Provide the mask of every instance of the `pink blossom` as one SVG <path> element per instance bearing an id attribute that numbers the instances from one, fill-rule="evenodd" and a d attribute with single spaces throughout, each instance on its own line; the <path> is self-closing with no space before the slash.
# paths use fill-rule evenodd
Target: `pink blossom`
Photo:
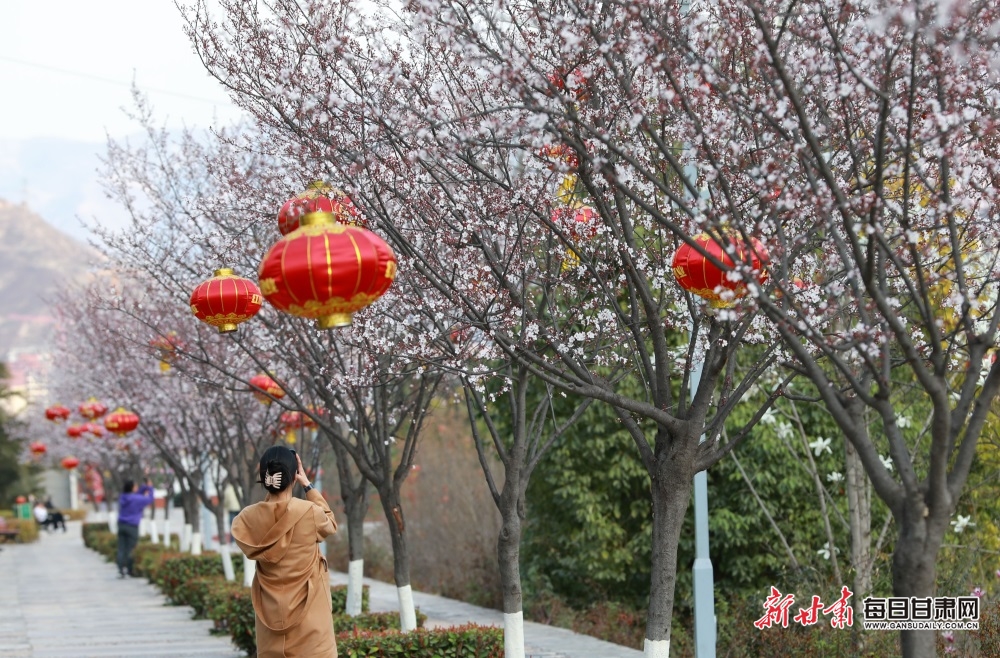
<path id="1" fill-rule="evenodd" d="M 975 587 L 971 594 L 976 597 L 980 597 L 980 598 L 984 596 L 984 592 L 981 587 Z"/>
<path id="2" fill-rule="evenodd" d="M 949 643 L 953 643 L 955 639 L 954 634 L 954 633 L 950 631 L 942 632 L 942 636 L 945 641 Z"/>

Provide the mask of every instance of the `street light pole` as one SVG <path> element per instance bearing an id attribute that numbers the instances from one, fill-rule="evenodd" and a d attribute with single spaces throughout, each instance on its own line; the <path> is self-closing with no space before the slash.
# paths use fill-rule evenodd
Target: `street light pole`
<path id="1" fill-rule="evenodd" d="M 695 642 L 695 658 L 716 658 L 717 627 L 714 602 L 714 573 L 709 551 L 707 472 L 703 470 L 694 475 L 694 505 L 696 554 L 693 567 Z M 693 368 L 691 378 L 691 395 L 692 403 L 700 382 L 704 362 L 698 361 Z M 706 437 L 703 433 L 699 442 L 704 443 Z"/>

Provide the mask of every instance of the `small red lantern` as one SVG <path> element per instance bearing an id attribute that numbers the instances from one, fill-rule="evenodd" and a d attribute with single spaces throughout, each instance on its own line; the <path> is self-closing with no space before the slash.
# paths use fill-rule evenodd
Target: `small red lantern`
<path id="1" fill-rule="evenodd" d="M 150 341 L 149 345 L 157 351 L 160 357 L 159 366 L 161 372 L 168 372 L 176 359 L 176 351 L 181 347 L 181 343 L 175 331 L 170 331 L 165 335 L 160 335 Z"/>
<path id="2" fill-rule="evenodd" d="M 64 469 L 69 470 L 75 469 L 79 465 L 80 461 L 76 458 L 72 456 L 67 456 L 61 460 L 61 465 Z"/>
<path id="3" fill-rule="evenodd" d="M 71 410 L 65 406 L 57 404 L 50 407 L 45 410 L 45 415 L 48 420 L 55 422 L 59 422 L 67 420 L 71 414 Z"/>
<path id="4" fill-rule="evenodd" d="M 700 245 L 701 250 L 709 254 L 724 265 L 727 269 L 720 269 L 694 247 L 686 243 L 680 247 L 674 257 L 672 266 L 675 278 L 681 287 L 707 300 L 712 307 L 721 308 L 732 306 L 737 299 L 745 295 L 747 291 L 744 281 L 733 281 L 728 279 L 727 272 L 736 267 L 733 258 L 724 251 L 723 246 L 706 234 L 699 234 L 692 239 Z M 737 236 L 729 239 L 738 261 L 751 266 L 759 283 L 764 284 L 768 277 L 766 267 L 769 261 L 767 253 L 760 241 L 752 238 L 749 248 L 743 239 Z M 723 296 L 722 290 L 732 291 L 732 295 Z"/>
<path id="5" fill-rule="evenodd" d="M 221 268 L 214 271 L 214 276 L 198 285 L 193 292 L 190 299 L 191 310 L 198 319 L 212 326 L 217 327 L 220 333 L 235 332 L 239 324 L 248 320 L 259 311 L 261 304 L 261 296 L 259 288 L 252 281 L 235 275 L 232 269 Z"/>
<path id="6" fill-rule="evenodd" d="M 104 436 L 106 432 L 105 428 L 101 425 L 96 423 L 88 423 L 82 426 L 83 432 L 88 432 L 94 436 L 99 438 Z"/>
<path id="7" fill-rule="evenodd" d="M 29 449 L 32 454 L 41 456 L 47 452 L 47 448 L 45 444 L 37 441 L 29 443 Z"/>
<path id="8" fill-rule="evenodd" d="M 313 181 L 302 193 L 284 203 L 279 211 L 277 219 L 280 233 L 285 236 L 299 228 L 301 219 L 306 215 L 315 212 L 321 212 L 333 214 L 335 222 L 356 226 L 363 225 L 360 213 L 349 197 L 342 191 L 333 187 L 322 181 Z"/>
<path id="9" fill-rule="evenodd" d="M 85 402 L 78 406 L 78 410 L 81 415 L 89 420 L 93 420 L 104 415 L 108 411 L 108 407 L 100 402 L 96 398 L 92 397 Z"/>
<path id="10" fill-rule="evenodd" d="M 316 320 L 317 329 L 328 329 L 351 325 L 353 313 L 370 305 L 384 294 L 395 278 L 397 263 L 392 249 L 378 236 L 364 228 L 335 223 L 333 214 L 318 212 L 305 215 L 300 228 L 279 240 L 267 253 L 259 267 L 259 281 L 264 297 L 278 310 L 297 316 Z"/>
<path id="11" fill-rule="evenodd" d="M 119 436 L 123 436 L 135 430 L 139 423 L 139 416 L 120 407 L 105 418 L 104 423 L 105 428 Z"/>
<path id="12" fill-rule="evenodd" d="M 71 438 L 77 439 L 85 432 L 90 425 L 89 423 L 81 425 L 77 424 L 71 425 L 66 428 L 66 434 Z"/>
<path id="13" fill-rule="evenodd" d="M 270 404 L 273 399 L 282 399 L 285 395 L 283 390 L 270 376 L 263 374 L 258 374 L 250 379 L 249 383 L 254 390 L 253 393 L 257 400 L 264 404 Z"/>
<path id="14" fill-rule="evenodd" d="M 553 223 L 563 228 L 575 242 L 593 239 L 597 234 L 601 221 L 599 215 L 593 208 L 583 205 L 578 205 L 574 207 L 562 207 L 553 209 L 551 216 Z"/>
<path id="15" fill-rule="evenodd" d="M 282 429 L 285 433 L 285 441 L 290 444 L 296 443 L 296 431 L 304 426 L 304 420 L 305 416 L 299 411 L 294 411 L 287 411 L 281 414 L 279 421 Z"/>

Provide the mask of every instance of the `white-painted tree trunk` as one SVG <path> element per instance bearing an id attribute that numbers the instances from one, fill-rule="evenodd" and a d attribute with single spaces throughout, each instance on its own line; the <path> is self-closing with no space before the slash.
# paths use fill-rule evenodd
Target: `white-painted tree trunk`
<path id="1" fill-rule="evenodd" d="M 157 524 L 155 517 L 149 520 L 150 539 L 153 544 L 156 544 L 160 542 L 159 535 Z"/>
<path id="2" fill-rule="evenodd" d="M 251 586 L 255 574 L 256 566 L 256 561 L 250 559 L 244 555 L 243 558 L 243 585 L 248 587 Z"/>
<path id="3" fill-rule="evenodd" d="M 523 610 L 515 613 L 504 613 L 504 652 L 505 658 L 525 658 Z"/>
<path id="4" fill-rule="evenodd" d="M 117 534 L 118 530 L 117 521 L 117 511 L 111 510 L 108 514 L 108 523 L 109 529 L 113 534 Z"/>
<path id="5" fill-rule="evenodd" d="M 348 583 L 346 607 L 345 613 L 351 616 L 359 616 L 362 612 L 363 580 L 363 573 L 364 559 L 350 561 L 348 571 Z"/>
<path id="6" fill-rule="evenodd" d="M 664 640 L 654 641 L 647 638 L 644 641 L 644 658 L 669 658 L 669 652 L 670 640 Z"/>
<path id="7" fill-rule="evenodd" d="M 138 534 L 139 537 L 147 537 L 149 534 L 148 518 L 143 517 L 139 519 Z"/>
<path id="8" fill-rule="evenodd" d="M 193 532 L 191 538 L 191 555 L 202 555 L 202 534 L 199 532 Z"/>
<path id="9" fill-rule="evenodd" d="M 170 518 L 168 515 L 164 520 L 164 531 L 162 539 L 162 545 L 166 547 L 170 546 L 171 527 Z"/>
<path id="10" fill-rule="evenodd" d="M 180 552 L 188 552 L 190 549 L 193 526 L 189 523 L 184 523 L 182 533 L 180 540 Z"/>
<path id="11" fill-rule="evenodd" d="M 220 545 L 219 553 L 220 552 L 225 579 L 231 582 L 235 580 L 235 575 L 230 552 L 230 546 L 224 543 Z"/>
<path id="12" fill-rule="evenodd" d="M 410 585 L 397 588 L 399 602 L 401 631 L 405 633 L 415 630 L 417 626 L 416 621 L 416 617 L 412 594 L 412 590 Z"/>

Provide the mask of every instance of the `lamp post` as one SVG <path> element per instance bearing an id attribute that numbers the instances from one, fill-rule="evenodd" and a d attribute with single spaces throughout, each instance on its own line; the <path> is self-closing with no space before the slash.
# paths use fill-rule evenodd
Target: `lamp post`
<path id="1" fill-rule="evenodd" d="M 695 541 L 696 550 L 694 563 L 692 568 L 694 595 L 695 650 L 696 658 L 716 658 L 717 626 L 714 601 L 714 574 L 709 552 L 707 472 L 703 470 L 694 475 L 694 487 Z M 698 361 L 692 370 L 690 391 L 692 402 L 700 383 L 703 362 Z M 705 441 L 705 434 L 701 435 L 700 443 Z"/>

